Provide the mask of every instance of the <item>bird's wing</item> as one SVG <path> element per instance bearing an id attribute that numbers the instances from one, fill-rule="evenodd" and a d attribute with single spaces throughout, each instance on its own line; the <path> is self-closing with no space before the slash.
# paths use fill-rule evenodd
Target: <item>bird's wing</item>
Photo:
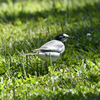
<path id="1" fill-rule="evenodd" d="M 63 43 L 57 40 L 52 40 L 48 42 L 41 46 L 40 48 L 34 50 L 45 52 L 54 52 L 63 53 L 65 49 L 65 47 Z"/>

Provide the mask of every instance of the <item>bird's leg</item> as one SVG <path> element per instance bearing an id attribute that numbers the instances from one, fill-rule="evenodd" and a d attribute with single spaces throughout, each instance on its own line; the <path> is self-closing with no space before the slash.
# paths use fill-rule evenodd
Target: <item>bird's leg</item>
<path id="1" fill-rule="evenodd" d="M 46 73 L 48 74 L 48 69 L 47 62 L 45 62 Z"/>
<path id="2" fill-rule="evenodd" d="M 56 62 L 53 62 L 53 66 L 56 66 Z"/>

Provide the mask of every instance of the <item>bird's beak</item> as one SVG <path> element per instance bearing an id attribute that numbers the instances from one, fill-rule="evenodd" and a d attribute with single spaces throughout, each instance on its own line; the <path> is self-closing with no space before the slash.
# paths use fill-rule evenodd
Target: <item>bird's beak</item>
<path id="1" fill-rule="evenodd" d="M 66 34 L 64 36 L 67 38 L 73 39 L 74 37 L 75 36 L 70 36 Z"/>
<path id="2" fill-rule="evenodd" d="M 67 38 L 73 39 L 75 37 L 73 36 L 68 36 Z"/>

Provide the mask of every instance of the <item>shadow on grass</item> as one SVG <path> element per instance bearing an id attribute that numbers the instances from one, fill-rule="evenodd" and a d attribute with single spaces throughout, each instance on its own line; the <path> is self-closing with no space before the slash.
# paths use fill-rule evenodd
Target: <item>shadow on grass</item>
<path id="1" fill-rule="evenodd" d="M 5 2 L 6 4 L 8 0 L 0 0 L 0 4 Z"/>
<path id="2" fill-rule="evenodd" d="M 33 13 L 27 12 L 26 12 L 22 10 L 16 15 L 15 15 L 13 11 L 12 15 L 10 15 L 5 12 L 4 15 L 6 19 L 10 22 L 14 23 L 15 20 L 18 19 L 22 21 L 22 22 L 26 22 L 30 20 L 37 21 L 38 21 L 38 18 L 42 18 L 44 19 L 50 17 L 48 16 L 52 16 L 53 17 L 52 21 L 54 19 L 58 19 L 57 21 L 61 22 L 59 21 L 63 19 L 59 18 L 62 16 L 64 16 L 66 20 L 66 18 L 73 19 L 74 17 L 74 22 L 77 22 L 77 20 L 82 19 L 86 19 L 88 16 L 90 19 L 90 20 L 94 17 L 95 17 L 99 18 L 100 16 L 99 10 L 100 8 L 100 3 L 94 3 L 94 5 L 91 5 L 86 3 L 86 5 L 82 8 L 78 7 L 77 9 L 69 9 L 65 11 L 64 11 L 58 9 L 52 8 L 50 10 L 38 11 Z"/>

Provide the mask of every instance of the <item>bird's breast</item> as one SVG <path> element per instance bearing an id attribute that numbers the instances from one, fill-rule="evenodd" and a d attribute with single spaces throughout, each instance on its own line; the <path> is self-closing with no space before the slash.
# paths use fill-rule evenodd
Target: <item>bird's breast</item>
<path id="1" fill-rule="evenodd" d="M 54 62 L 60 57 L 60 53 L 52 52 L 44 52 L 46 53 L 42 52 L 36 55 L 38 56 L 38 57 L 47 62 L 50 62 L 50 59 L 53 63 Z"/>

